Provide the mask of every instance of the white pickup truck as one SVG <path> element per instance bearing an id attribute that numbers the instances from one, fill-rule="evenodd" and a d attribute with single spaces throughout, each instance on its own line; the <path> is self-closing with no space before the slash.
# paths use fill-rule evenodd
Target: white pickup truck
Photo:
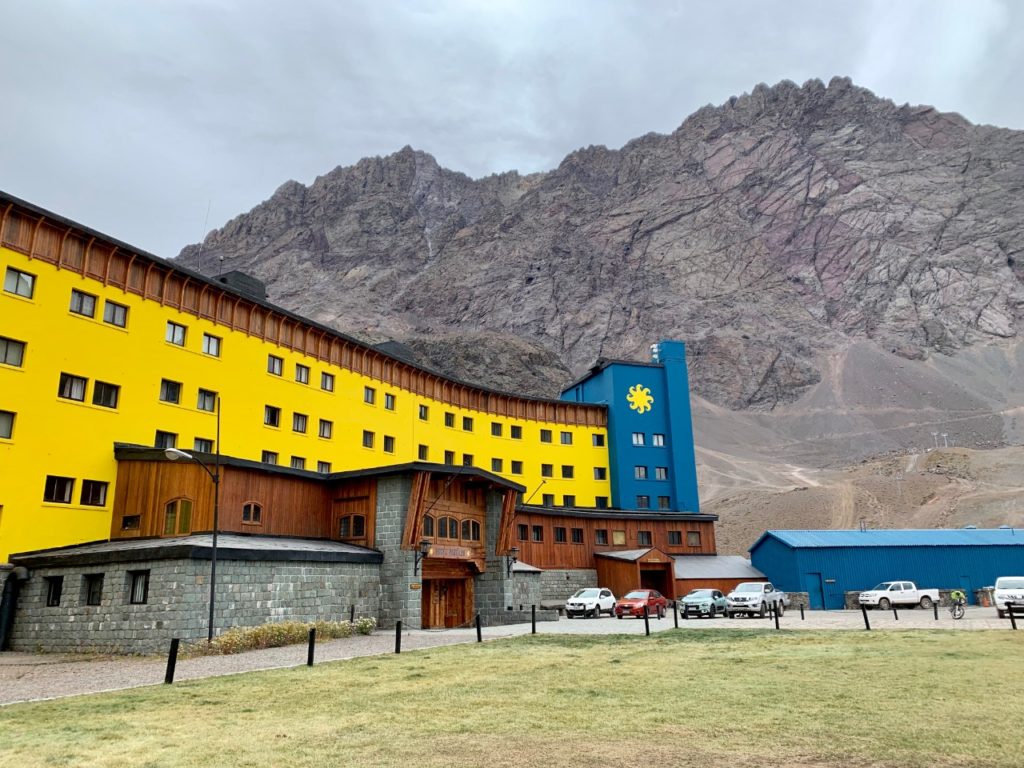
<path id="1" fill-rule="evenodd" d="M 939 601 L 939 589 L 919 589 L 914 582 L 906 581 L 887 581 L 877 585 L 872 589 L 859 593 L 859 603 L 864 606 L 876 607 L 882 610 L 889 610 L 893 605 L 914 606 L 919 605 L 923 608 L 930 608 Z"/>
<path id="2" fill-rule="evenodd" d="M 745 614 L 751 616 L 756 614 L 764 617 L 773 605 L 779 616 L 783 615 L 785 608 L 788 604 L 788 598 L 784 593 L 777 590 L 771 582 L 745 582 L 740 584 L 726 596 L 726 615 L 730 619 L 739 614 Z"/>

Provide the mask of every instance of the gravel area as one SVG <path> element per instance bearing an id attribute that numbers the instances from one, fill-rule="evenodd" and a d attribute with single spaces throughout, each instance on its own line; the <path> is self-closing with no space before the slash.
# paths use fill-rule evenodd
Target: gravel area
<path id="1" fill-rule="evenodd" d="M 129 657 L 22 653 L 0 652 L 0 705 L 162 684 L 166 668 L 166 657 Z M 174 681 L 179 681 L 304 665 L 308 648 L 303 644 L 224 656 L 179 658 Z M 949 630 L 1010 630 L 1010 621 L 997 619 L 993 608 L 968 607 L 964 619 L 954 622 L 946 609 L 940 608 L 937 622 L 932 611 L 902 609 L 896 618 L 891 611 L 868 611 L 872 630 L 944 629 Z M 317 643 L 315 663 L 394 652 L 395 632 L 386 630 L 367 635 Z M 644 634 L 644 620 L 604 618 L 537 622 L 537 634 Z M 809 630 L 824 629 L 865 631 L 861 611 L 808 611 L 802 620 L 798 610 L 790 610 L 779 620 L 781 630 Z M 476 641 L 475 628 L 438 631 L 408 630 L 402 634 L 402 652 Z M 678 620 L 680 628 L 721 629 L 774 629 L 773 619 L 698 619 Z M 531 633 L 530 623 L 483 628 L 484 641 Z M 666 618 L 649 620 L 652 633 L 673 629 L 675 625 L 672 615 Z M 1024 632 L 1024 616 L 1017 621 Z"/>

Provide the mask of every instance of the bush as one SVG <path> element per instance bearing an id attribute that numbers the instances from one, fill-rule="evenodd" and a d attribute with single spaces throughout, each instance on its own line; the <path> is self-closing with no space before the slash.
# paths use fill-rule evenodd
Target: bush
<path id="1" fill-rule="evenodd" d="M 252 627 L 241 627 L 229 629 L 218 636 L 210 643 L 203 642 L 195 643 L 188 649 L 190 654 L 199 656 L 208 655 L 224 655 L 259 649 L 303 643 L 307 641 L 309 630 L 315 627 L 317 640 L 325 640 L 350 637 L 354 633 L 370 635 L 376 627 L 376 620 L 371 617 L 362 617 L 351 623 L 347 621 L 336 622 L 320 621 L 313 623 L 296 622 L 292 621 L 274 622 Z"/>

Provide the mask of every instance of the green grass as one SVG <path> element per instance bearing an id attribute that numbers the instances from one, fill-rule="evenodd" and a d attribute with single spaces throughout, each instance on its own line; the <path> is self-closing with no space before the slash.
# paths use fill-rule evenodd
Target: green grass
<path id="1" fill-rule="evenodd" d="M 1024 641 L 1013 632 L 805 632 L 677 630 L 651 636 L 536 636 L 348 661 L 0 708 L 0 764 L 7 766 L 227 766 L 496 766 L 702 766 L 864 766 L 881 767 L 1021 766 L 1020 722 L 1024 722 L 1024 688 L 1018 668 Z"/>

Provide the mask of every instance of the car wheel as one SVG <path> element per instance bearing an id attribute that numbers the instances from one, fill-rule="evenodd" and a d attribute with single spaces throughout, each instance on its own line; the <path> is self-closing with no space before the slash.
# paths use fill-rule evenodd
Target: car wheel
<path id="1" fill-rule="evenodd" d="M 764 602 L 762 602 L 760 606 L 759 613 L 759 617 L 764 618 L 766 615 L 766 606 Z"/>
<path id="2" fill-rule="evenodd" d="M 733 619 L 734 617 L 734 613 L 730 612 L 731 611 L 726 610 L 726 618 L 729 619 Z"/>
<path id="3" fill-rule="evenodd" d="M 932 608 L 933 604 L 932 599 L 928 596 L 923 596 L 920 601 L 920 607 L 924 609 L 928 609 Z"/>
<path id="4" fill-rule="evenodd" d="M 783 603 L 779 602 L 777 605 L 776 610 L 778 616 L 781 617 L 783 616 L 785 611 L 785 607 Z"/>
<path id="5" fill-rule="evenodd" d="M 617 617 L 617 619 L 621 620 L 623 617 L 621 613 L 620 613 L 616 615 Z"/>
<path id="6" fill-rule="evenodd" d="M 890 610 L 891 606 L 890 600 L 886 598 L 881 598 L 878 603 L 878 610 Z"/>
<path id="7" fill-rule="evenodd" d="M 595 618 L 600 618 L 601 612 L 600 606 L 596 604 L 592 612 L 592 617 Z"/>
<path id="8" fill-rule="evenodd" d="M 665 617 L 665 608 L 661 606 L 658 606 L 657 611 L 657 617 L 659 620 Z"/>
<path id="9" fill-rule="evenodd" d="M 997 610 L 997 617 L 1000 619 L 1006 618 L 1006 612 L 1002 610 L 998 609 Z"/>

